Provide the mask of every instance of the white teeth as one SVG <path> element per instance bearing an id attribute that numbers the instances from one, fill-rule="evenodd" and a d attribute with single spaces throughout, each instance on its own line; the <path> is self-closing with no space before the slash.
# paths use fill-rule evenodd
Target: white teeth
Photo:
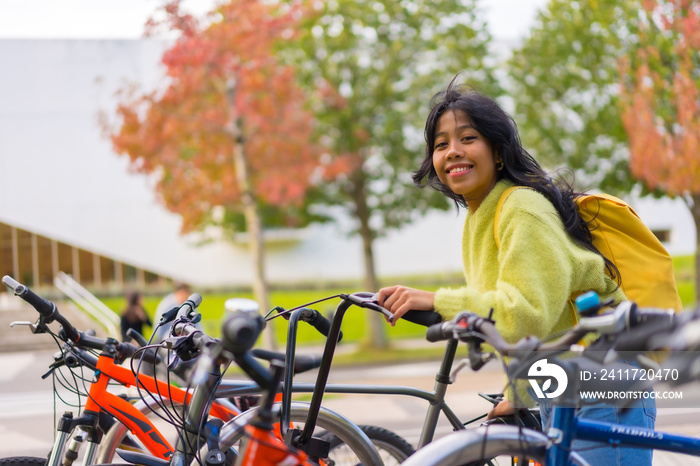
<path id="1" fill-rule="evenodd" d="M 456 168 L 452 169 L 451 168 L 450 173 L 456 173 L 463 172 L 469 170 L 469 167 L 458 167 Z"/>

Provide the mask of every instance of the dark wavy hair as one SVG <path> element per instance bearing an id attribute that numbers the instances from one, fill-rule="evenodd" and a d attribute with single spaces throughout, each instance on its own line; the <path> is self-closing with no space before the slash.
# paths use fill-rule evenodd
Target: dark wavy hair
<path id="1" fill-rule="evenodd" d="M 140 302 L 142 295 L 139 291 L 131 290 L 126 293 L 126 299 L 127 305 L 122 314 L 129 323 L 133 324 L 146 319 L 146 312 Z"/>
<path id="2" fill-rule="evenodd" d="M 447 111 L 463 111 L 468 117 L 472 126 L 489 142 L 495 154 L 499 155 L 503 162 L 503 168 L 498 171 L 499 179 L 510 179 L 515 185 L 530 187 L 542 194 L 552 203 L 562 219 L 566 232 L 579 244 L 603 257 L 606 269 L 611 277 L 620 283 L 620 275 L 616 266 L 593 245 L 589 227 L 579 214 L 575 199 L 582 194 L 575 192 L 573 186 L 560 176 L 555 178 L 543 170 L 536 160 L 522 146 L 516 123 L 494 100 L 466 85 L 457 82 L 458 74 L 446 89 L 434 95 L 430 103 L 430 112 L 426 121 L 424 137 L 426 142 L 425 157 L 417 171 L 413 171 L 413 182 L 420 187 L 429 186 L 454 201 L 457 206 L 467 208 L 466 200 L 440 181 L 433 165 L 433 155 L 436 128 L 439 119 Z"/>

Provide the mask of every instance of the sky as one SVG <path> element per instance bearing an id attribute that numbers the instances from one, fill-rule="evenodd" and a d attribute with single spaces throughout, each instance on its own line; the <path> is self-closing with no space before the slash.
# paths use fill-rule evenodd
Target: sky
<path id="1" fill-rule="evenodd" d="M 160 3 L 160 0 L 0 0 L 0 38 L 83 39 L 112 39 L 137 38 L 142 35 L 144 22 Z M 495 38 L 512 41 L 521 38 L 526 34 L 538 10 L 546 5 L 547 0 L 481 0 L 481 5 L 487 12 L 491 31 Z M 203 13 L 214 4 L 214 0 L 184 0 L 185 8 L 195 13 Z"/>

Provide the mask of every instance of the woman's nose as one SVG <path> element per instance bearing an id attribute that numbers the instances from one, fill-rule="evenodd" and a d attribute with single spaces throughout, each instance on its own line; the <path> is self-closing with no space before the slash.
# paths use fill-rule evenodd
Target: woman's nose
<path id="1" fill-rule="evenodd" d="M 455 158 L 463 156 L 463 151 L 461 146 L 458 141 L 454 141 L 449 144 L 448 150 L 446 153 L 446 157 L 449 158 Z"/>

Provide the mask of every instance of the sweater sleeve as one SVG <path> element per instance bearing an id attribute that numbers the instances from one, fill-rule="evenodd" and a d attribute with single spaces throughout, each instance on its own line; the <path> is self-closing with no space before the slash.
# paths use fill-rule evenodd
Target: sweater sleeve
<path id="1" fill-rule="evenodd" d="M 575 247 L 567 235 L 551 203 L 535 201 L 536 209 L 527 209 L 527 202 L 506 202 L 502 211 L 499 231 L 500 247 L 498 251 L 498 261 L 490 266 L 498 268 L 484 273 L 497 273 L 495 287 L 488 290 L 478 290 L 468 286 L 457 289 L 440 289 L 436 295 L 435 309 L 448 320 L 464 309 L 485 316 L 493 308 L 496 324 L 503 337 L 508 341 L 514 342 L 527 335 L 534 335 L 541 338 L 552 333 L 568 307 L 567 303 L 572 290 L 575 260 L 571 255 L 571 250 Z M 519 199 L 526 201 L 540 194 L 532 192 L 519 195 Z M 529 190 L 517 190 L 514 194 Z"/>

